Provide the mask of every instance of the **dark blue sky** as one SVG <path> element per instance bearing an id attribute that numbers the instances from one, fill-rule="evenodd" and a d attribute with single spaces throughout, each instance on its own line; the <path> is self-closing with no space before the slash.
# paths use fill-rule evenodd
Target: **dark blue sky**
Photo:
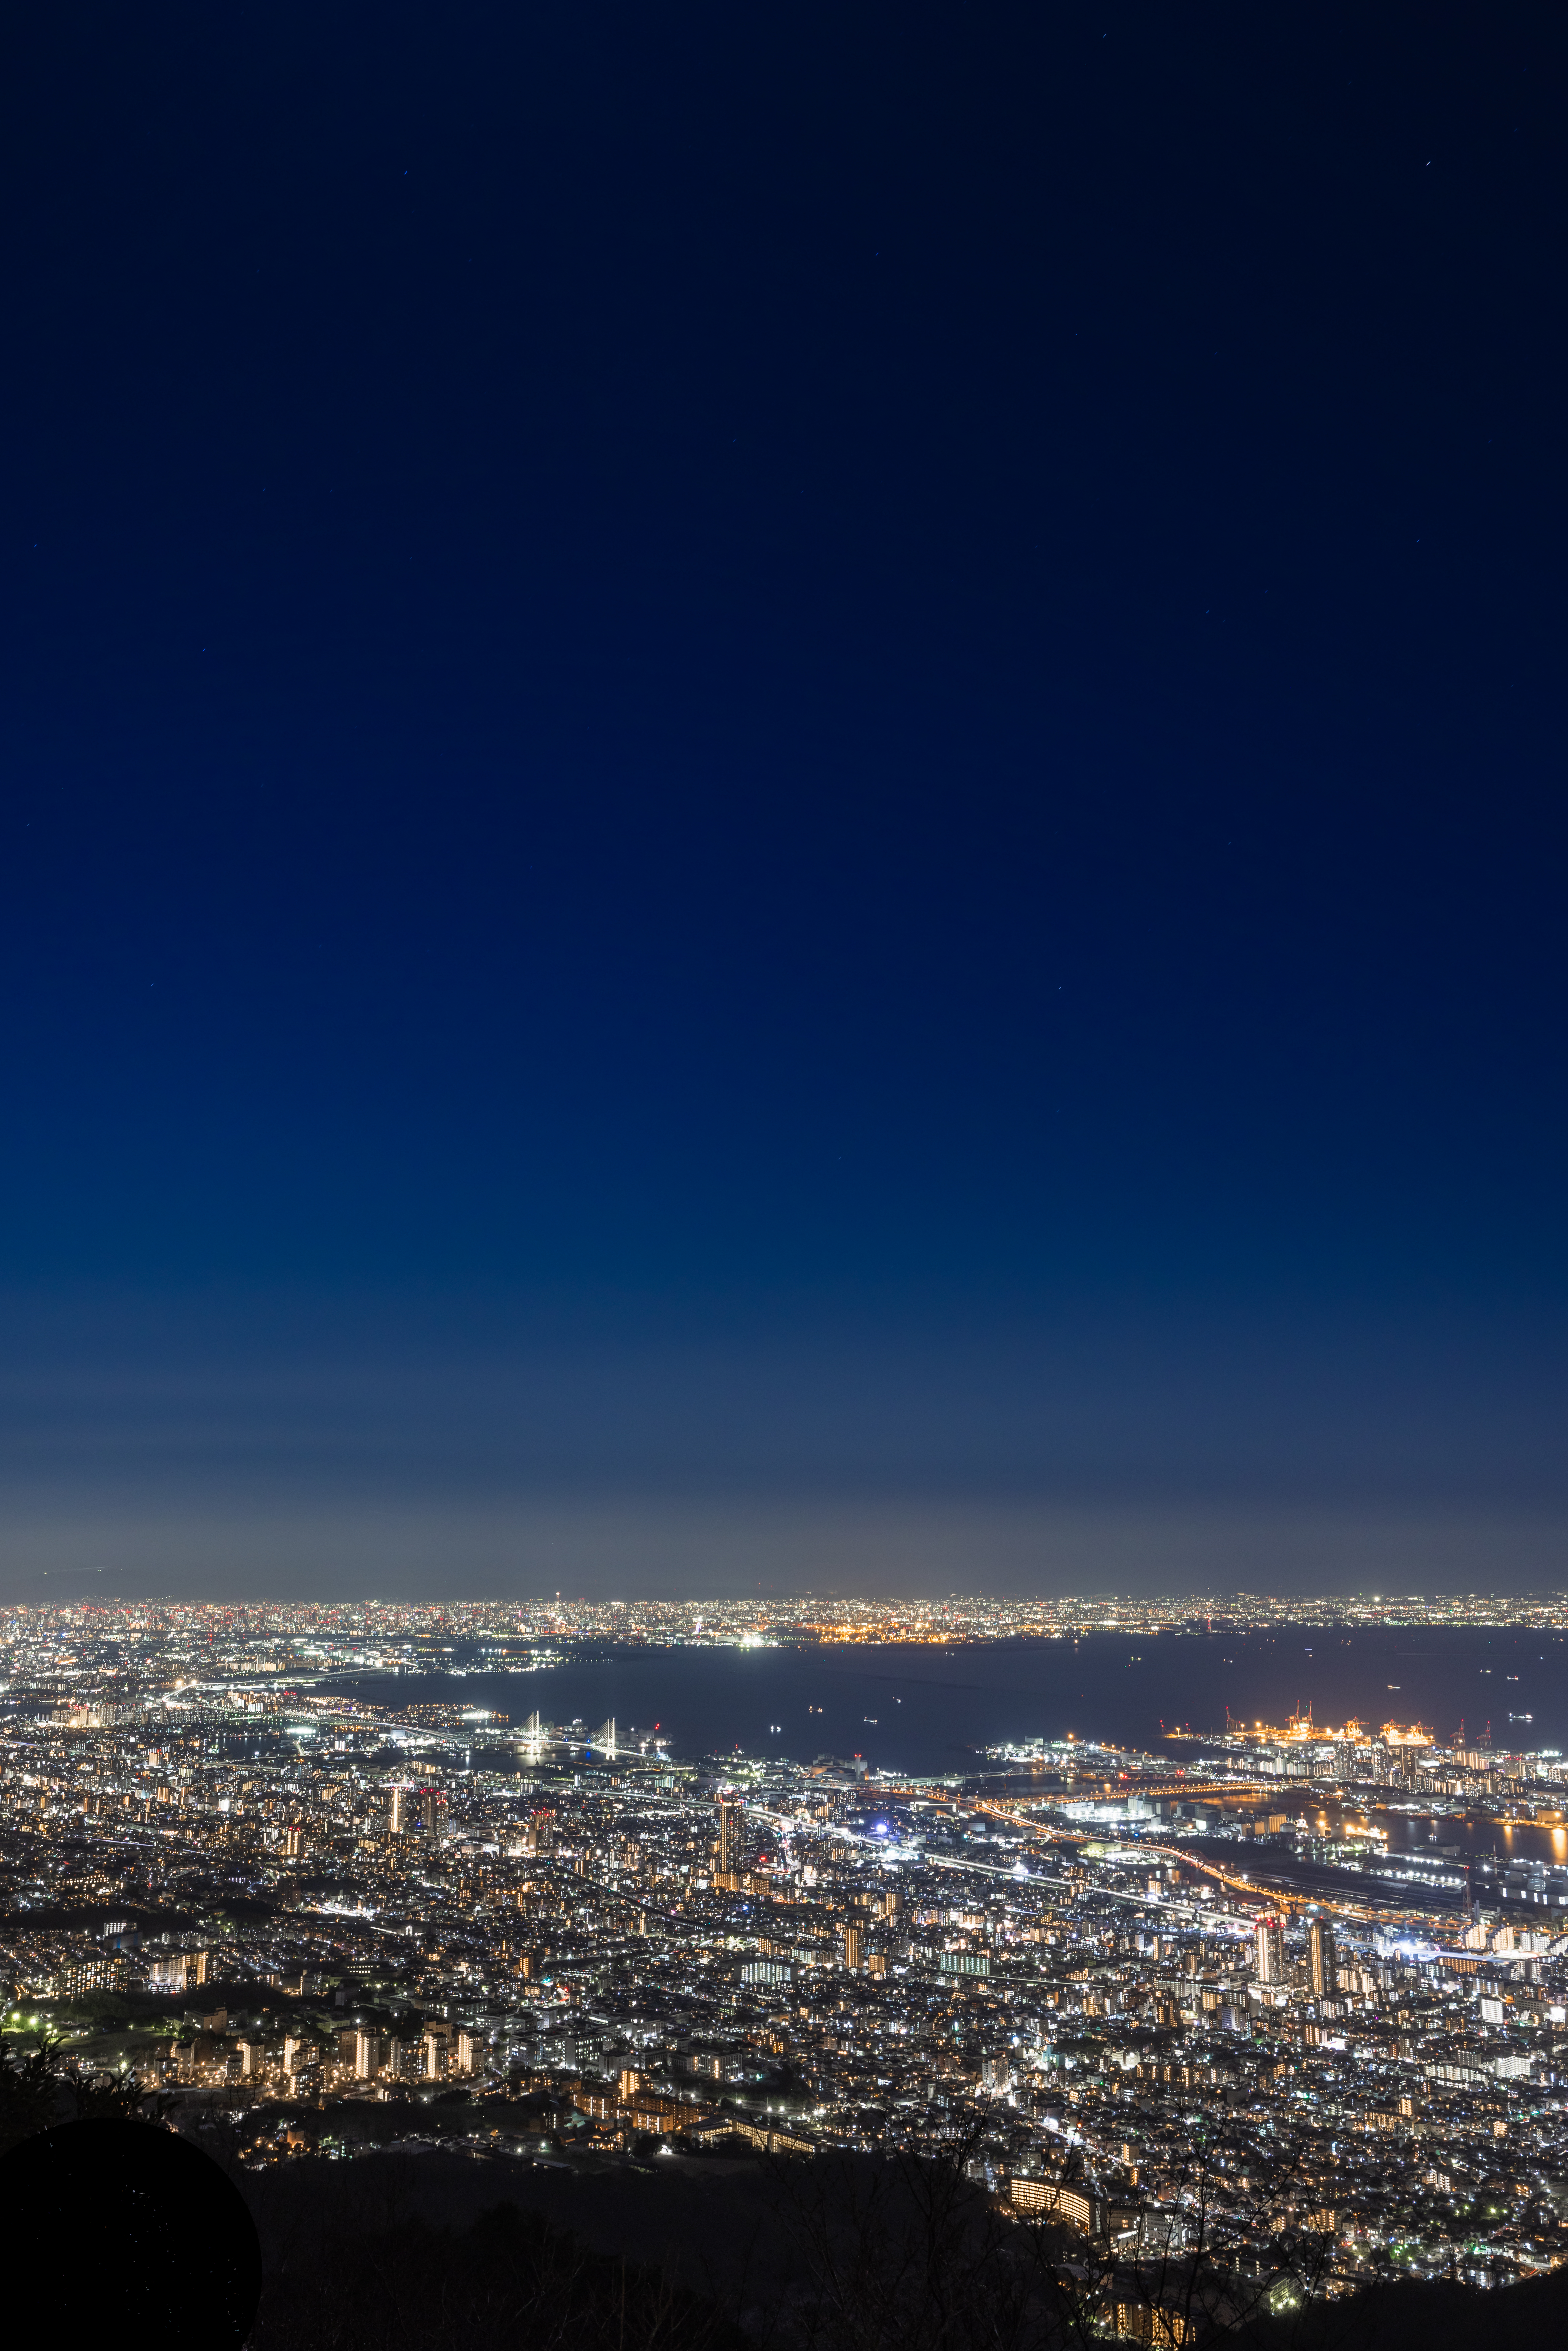
<path id="1" fill-rule="evenodd" d="M 389 1515 L 407 1528 L 405 1582 L 546 1582 L 553 1557 L 507 1529 L 572 1521 L 580 1573 L 680 1582 L 657 1512 L 737 1512 L 711 1576 L 789 1575 L 789 1513 L 839 1512 L 831 1572 L 855 1581 L 855 1510 L 923 1531 L 920 1573 L 956 1585 L 990 1568 L 963 1528 L 1098 1511 L 1145 1531 L 1124 1565 L 1157 1581 L 1198 1524 L 1356 1525 L 1443 1529 L 1445 1574 L 1559 1579 L 1564 1500 L 1563 130 L 1568 40 L 1558 11 L 1032 7 L 115 10 L 63 5 L 13 36 L 0 102 L 5 367 L 0 377 L 0 1577 L 157 1569 L 152 1526 L 206 1529 L 182 1574 L 282 1585 L 256 1527 L 316 1524 L 298 1576 L 358 1578 Z"/>

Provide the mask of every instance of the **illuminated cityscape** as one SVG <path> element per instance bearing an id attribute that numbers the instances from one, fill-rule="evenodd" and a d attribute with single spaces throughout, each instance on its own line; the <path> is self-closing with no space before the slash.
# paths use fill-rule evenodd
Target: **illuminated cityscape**
<path id="1" fill-rule="evenodd" d="M 1461 2351 L 1568 2327 L 1568 936 L 1563 760 L 1565 63 L 1561 9 L 343 7 L 303 8 L 28 8 L 7 47 L 0 992 L 0 2130 L 20 2325 L 189 2351 Z"/>
<path id="2" fill-rule="evenodd" d="M 1568 1761 L 1552 1751 L 1438 1740 L 1419 1725 L 1231 1725 L 1146 1752 L 1086 1736 L 1012 1742 L 944 1773 L 900 1777 L 853 1756 L 689 1756 L 630 1724 L 553 1724 L 527 1697 L 539 1667 L 617 1644 L 709 1646 L 1012 1637 L 1263 1618 L 1264 1603 L 783 1604 L 207 1608 L 143 1604 L 11 1610 L 4 1621 L 4 1946 L 15 2037 L 52 2027 L 79 2061 L 237 2123 L 253 2166 L 307 2151 L 461 2143 L 556 2166 L 694 2159 L 705 2150 L 956 2149 L 1003 2212 L 1055 2217 L 1117 2259 L 1193 2247 L 1257 2277 L 1311 2260 L 1341 2285 L 1394 2268 L 1499 2281 L 1554 2264 L 1568 2247 L 1560 2199 L 1568 2159 Z M 516 1708 L 465 1705 L 463 1676 L 480 1667 L 518 1676 Z M 452 1700 L 399 1705 L 393 1673 L 446 1667 Z M 1492 1604 L 1491 1623 L 1561 1624 L 1561 1602 Z M 350 1669 L 380 1673 L 375 1700 L 330 1686 Z M 1440 1602 L 1437 1622 L 1479 1622 L 1481 1602 Z M 1351 1603 L 1322 1601 L 1301 1621 L 1351 1623 Z"/>

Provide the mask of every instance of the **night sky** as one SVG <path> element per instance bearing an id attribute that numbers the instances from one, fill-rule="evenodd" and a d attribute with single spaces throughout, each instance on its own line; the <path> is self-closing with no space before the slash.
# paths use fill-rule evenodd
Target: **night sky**
<path id="1" fill-rule="evenodd" d="M 0 1590 L 325 1593 L 1153 1586 L 1532 1585 L 1568 1583 L 1563 664 L 1567 32 L 1558 8 L 788 5 L 112 8 L 60 3 L 11 22 L 1 92 Z"/>

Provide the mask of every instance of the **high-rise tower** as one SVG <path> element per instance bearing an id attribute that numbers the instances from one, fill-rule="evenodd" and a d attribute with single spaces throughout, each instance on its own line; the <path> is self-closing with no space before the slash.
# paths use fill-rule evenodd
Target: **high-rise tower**
<path id="1" fill-rule="evenodd" d="M 1260 1984 L 1274 1985 L 1283 1981 L 1285 1970 L 1283 1923 L 1278 1916 L 1269 1916 L 1259 1919 L 1255 1932 L 1255 1959 L 1257 1979 Z"/>

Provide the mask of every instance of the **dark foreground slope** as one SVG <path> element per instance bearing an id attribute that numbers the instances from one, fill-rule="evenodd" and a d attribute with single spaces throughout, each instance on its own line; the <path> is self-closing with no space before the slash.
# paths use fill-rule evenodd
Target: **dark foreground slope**
<path id="1" fill-rule="evenodd" d="M 308 2257 L 269 2274 L 252 2342 L 256 2351 L 632 2351 L 658 2345 L 662 2351 L 746 2351 L 746 2338 L 716 2301 L 685 2288 L 665 2269 L 593 2251 L 568 2233 L 509 2203 L 496 2208 L 462 2230 L 442 2229 L 417 2220 L 384 2231 L 324 2227 Z"/>
<path id="2" fill-rule="evenodd" d="M 453 2351 L 568 2346 L 582 2351 L 1082 2351 L 1111 2332 L 1105 2292 L 1071 2260 L 1072 2240 L 1049 2241 L 997 2217 L 964 2180 L 872 2163 L 745 2164 L 612 2170 L 594 2175 L 424 2155 L 295 2164 L 252 2183 L 267 2268 L 255 2351 Z M 1245 2351 L 1490 2351 L 1568 2341 L 1568 2271 L 1498 2292 L 1460 2285 L 1393 2284 L 1252 2320 L 1207 2294 L 1184 2298 L 1182 2279 L 1126 2275 L 1114 2288 L 1157 2351 L 1182 2331 L 1135 2313 L 1155 2300 L 1191 2324 L 1194 2351 L 1209 2343 Z"/>
<path id="3" fill-rule="evenodd" d="M 256 2220 L 266 2274 L 255 2351 L 431 2351 L 572 2344 L 575 2351 L 1083 2351 L 1113 2332 L 1158 2351 L 1479 2351 L 1568 2341 L 1568 2269 L 1511 2289 L 1385 2283 L 1334 2301 L 1312 2294 L 1308 2272 L 1279 2280 L 1309 2290 L 1266 2316 L 1269 2278 L 1244 2285 L 1218 2272 L 1096 2271 L 1085 2241 L 1001 2216 L 961 2167 L 848 2156 L 794 2160 L 660 2156 L 646 2163 L 554 2162 L 422 2147 L 390 2148 L 342 2161 L 309 2155 L 253 2169 L 220 2116 L 188 2116 L 189 2134 L 239 2187 Z M 110 2113 L 133 2129 L 159 2127 L 133 2086 L 79 2078 L 42 2049 L 0 2066 L 0 2144 L 17 2145 L 54 2123 Z"/>

